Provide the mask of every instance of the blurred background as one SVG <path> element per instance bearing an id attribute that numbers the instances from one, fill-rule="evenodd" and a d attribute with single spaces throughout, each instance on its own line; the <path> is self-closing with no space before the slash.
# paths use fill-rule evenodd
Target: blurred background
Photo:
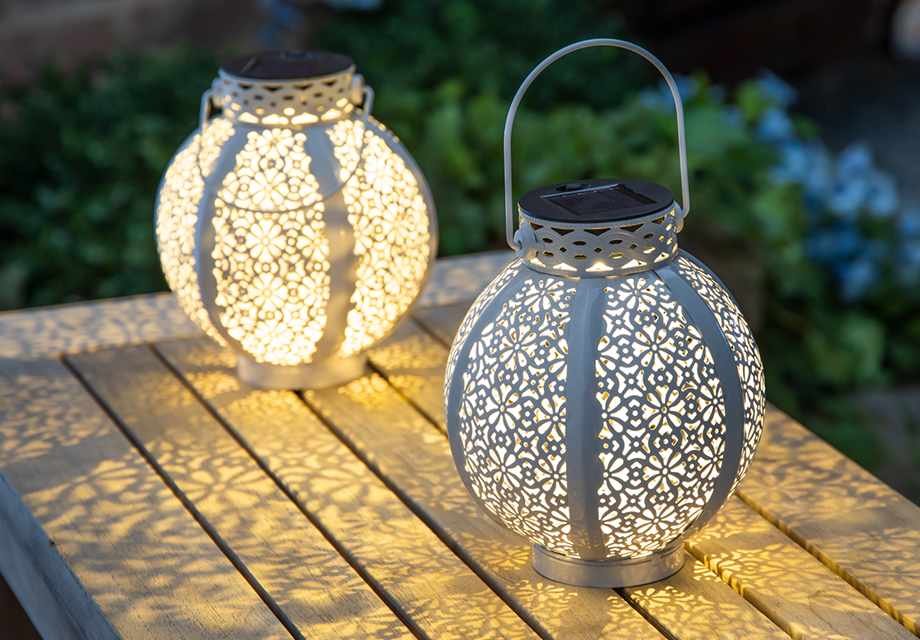
<path id="1" fill-rule="evenodd" d="M 716 271 L 732 290 L 753 327 L 765 360 L 768 399 L 916 502 L 920 496 L 920 0 L 323 0 L 0 0 L 0 310 L 166 290 L 153 237 L 154 196 L 170 156 L 197 124 L 199 101 L 223 58 L 256 50 L 322 48 L 349 54 L 378 95 L 373 114 L 401 137 L 429 179 L 439 210 L 442 256 L 503 248 L 501 134 L 509 101 L 526 74 L 553 50 L 585 37 L 620 37 L 638 42 L 659 56 L 679 78 L 686 111 L 693 208 L 680 244 Z M 610 49 L 575 53 L 548 70 L 530 90 L 515 125 L 516 194 L 553 182 L 595 177 L 628 177 L 657 181 L 679 192 L 674 103 L 648 64 Z"/>

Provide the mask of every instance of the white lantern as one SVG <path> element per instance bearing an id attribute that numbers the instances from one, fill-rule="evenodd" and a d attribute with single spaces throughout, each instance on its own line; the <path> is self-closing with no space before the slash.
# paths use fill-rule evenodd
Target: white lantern
<path id="1" fill-rule="evenodd" d="M 655 581 L 677 572 L 684 562 L 682 540 L 704 526 L 730 496 L 748 468 L 761 433 L 765 404 L 763 371 L 758 349 L 735 301 L 712 272 L 677 246 L 676 235 L 689 208 L 682 106 L 675 82 L 661 63 L 644 49 L 618 40 L 597 39 L 574 44 L 550 56 L 529 75 L 513 100 L 505 128 L 506 211 L 509 243 L 520 256 L 495 279 L 472 306 L 452 345 L 445 385 L 445 407 L 452 454 L 463 481 L 482 508 L 497 521 L 534 543 L 534 569 L 550 579 L 581 586 L 622 587 Z M 512 236 L 510 142 L 514 114 L 527 87 L 546 66 L 573 50 L 600 45 L 625 48 L 649 59 L 666 78 L 676 102 L 684 208 L 678 206 L 668 188 L 636 180 L 586 180 L 549 186 L 526 193 L 518 203 L 520 229 Z"/>
<path id="2" fill-rule="evenodd" d="M 248 56 L 225 62 L 202 102 L 201 126 L 183 144 L 166 170 L 158 193 L 156 227 L 159 254 L 168 282 L 186 313 L 208 336 L 238 353 L 238 376 L 259 387 L 296 389 L 332 386 L 362 375 L 365 364 L 364 351 L 391 331 L 417 298 L 436 253 L 437 237 L 433 200 L 421 171 L 398 139 L 370 116 L 373 95 L 347 56 L 322 52 L 292 52 Z M 223 111 L 209 120 L 211 102 Z"/>

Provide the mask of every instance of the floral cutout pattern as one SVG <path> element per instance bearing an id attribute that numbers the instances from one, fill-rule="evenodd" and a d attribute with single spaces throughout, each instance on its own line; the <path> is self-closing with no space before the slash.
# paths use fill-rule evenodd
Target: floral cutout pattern
<path id="1" fill-rule="evenodd" d="M 756 343 L 739 309 L 729 294 L 715 280 L 711 275 L 681 255 L 675 263 L 681 276 L 690 283 L 711 310 L 729 344 L 737 368 L 743 394 L 744 428 L 744 445 L 742 458 L 732 489 L 733 493 L 747 471 L 762 433 L 765 411 L 765 385 L 762 362 Z"/>
<path id="2" fill-rule="evenodd" d="M 569 305 L 575 290 L 570 281 L 561 278 L 536 276 L 524 279 L 493 322 L 485 327 L 472 346 L 466 370 L 462 374 L 464 388 L 461 401 L 459 434 L 473 491 L 486 507 L 513 531 L 554 552 L 574 556 L 567 492 L 565 453 L 565 357 L 567 352 L 566 331 L 570 318 Z M 498 280 L 489 290 L 498 291 L 502 286 Z"/>
<path id="3" fill-rule="evenodd" d="M 344 340 L 338 355 L 346 358 L 365 349 L 392 329 L 418 295 L 426 272 L 430 255 L 430 238 L 428 210 L 417 179 L 403 161 L 380 136 L 370 130 L 364 131 L 364 122 L 346 119 L 336 123 L 327 133 L 334 146 L 334 153 L 340 164 L 340 180 L 347 180 L 343 193 L 348 213 L 348 221 L 354 233 L 355 243 L 354 253 L 358 261 L 356 288 L 351 297 L 352 308 L 348 313 Z M 362 135 L 364 139 L 363 152 L 358 156 Z"/>
<path id="4" fill-rule="evenodd" d="M 659 551 L 680 535 L 699 515 L 712 493 L 721 468 L 725 428 L 722 392 L 710 351 L 666 285 L 654 275 L 642 274 L 622 277 L 605 289 L 604 334 L 598 344 L 596 400 L 600 403 L 603 476 L 599 489 L 598 516 L 609 556 L 640 557 Z"/>
<path id="5" fill-rule="evenodd" d="M 329 246 L 325 231 L 324 204 L 317 201 L 319 188 L 316 180 L 309 172 L 310 158 L 303 149 L 305 134 L 276 130 L 249 133 L 247 145 L 237 156 L 236 169 L 225 177 L 220 198 L 216 199 L 214 218 L 215 242 L 212 252 L 220 321 L 227 332 L 257 362 L 279 365 L 294 365 L 311 361 L 327 321 L 326 306 L 329 299 Z M 267 207 L 281 210 L 275 213 L 253 210 L 246 207 Z M 224 197 L 236 198 L 228 203 Z"/>
<path id="6" fill-rule="evenodd" d="M 199 220 L 199 210 L 204 192 L 203 176 L 208 176 L 219 155 L 221 147 L 234 133 L 232 123 L 218 117 L 206 126 L 203 132 L 195 133 L 177 154 L 167 169 L 159 195 L 156 222 L 156 233 L 160 258 L 167 281 L 172 291 L 176 293 L 181 308 L 207 335 L 225 347 L 227 343 L 214 327 L 201 299 L 194 252 L 195 230 Z"/>

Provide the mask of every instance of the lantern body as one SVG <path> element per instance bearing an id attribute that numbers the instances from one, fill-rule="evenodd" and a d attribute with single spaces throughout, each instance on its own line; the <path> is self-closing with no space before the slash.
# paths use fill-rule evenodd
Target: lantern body
<path id="1" fill-rule="evenodd" d="M 365 349 L 389 333 L 414 302 L 436 253 L 437 236 L 433 202 L 423 175 L 400 141 L 359 107 L 365 89 L 349 58 L 333 54 L 313 53 L 248 57 L 225 63 L 206 98 L 223 109 L 220 115 L 204 122 L 183 144 L 166 170 L 157 198 L 156 236 L 166 279 L 186 313 L 208 336 L 237 352 L 239 377 L 258 386 L 270 388 L 313 388 L 338 384 L 363 374 Z"/>
<path id="2" fill-rule="evenodd" d="M 534 544 L 534 567 L 543 575 L 566 583 L 602 587 L 630 586 L 660 579 L 683 566 L 682 538 L 701 528 L 728 498 L 748 468 L 762 428 L 765 399 L 762 367 L 756 344 L 733 298 L 707 268 L 677 247 L 674 199 L 664 187 L 636 181 L 586 181 L 576 186 L 589 213 L 561 211 L 556 220 L 546 199 L 572 185 L 552 185 L 520 199 L 522 258 L 508 266 L 479 297 L 464 320 L 451 349 L 445 385 L 445 406 L 452 453 L 464 484 L 489 515 Z M 639 194 L 621 220 L 594 214 L 596 198 Z"/>

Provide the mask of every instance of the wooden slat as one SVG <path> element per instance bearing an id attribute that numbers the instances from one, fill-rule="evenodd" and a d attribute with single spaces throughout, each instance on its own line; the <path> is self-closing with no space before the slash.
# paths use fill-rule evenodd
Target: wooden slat
<path id="1" fill-rule="evenodd" d="M 467 300 L 472 301 L 496 276 L 502 269 L 517 257 L 513 251 L 505 250 L 444 258 L 438 259 L 431 272 L 429 280 L 419 297 L 418 302 L 419 307 L 436 307 Z"/>
<path id="2" fill-rule="evenodd" d="M 688 544 L 688 549 L 712 568 L 776 623 L 796 637 L 822 638 L 826 633 L 838 638 L 908 637 L 907 631 L 769 523 L 746 507 L 736 497 L 725 507 L 717 520 Z M 418 363 L 419 371 L 435 371 L 446 364 L 447 349 L 440 344 L 440 356 L 433 337 L 422 335 L 415 329 L 405 328 L 380 348 L 371 352 L 372 361 L 383 371 L 395 370 L 392 363 L 399 363 L 400 343 L 414 353 L 425 354 L 429 361 Z M 440 396 L 441 381 L 433 375 L 427 385 L 421 378 L 399 388 L 418 404 L 433 405 Z M 442 334 L 458 328 L 465 313 L 459 305 L 453 305 L 451 314 L 426 315 L 426 322 L 438 325 Z M 726 568 L 740 562 L 739 557 L 744 559 L 744 570 Z M 828 615 L 833 606 L 844 612 L 836 616 Z M 444 414 L 431 406 L 430 413 Z M 760 464 L 757 457 L 754 468 Z"/>
<path id="3" fill-rule="evenodd" d="M 0 312 L 0 357 L 21 358 L 38 358 L 168 340 L 199 337 L 204 334 L 185 316 L 172 293 L 155 293 L 124 298 L 22 310 Z M 510 250 L 440 259 L 432 269 L 428 283 L 419 296 L 418 303 L 423 306 L 441 305 L 474 298 L 515 255 Z"/>
<path id="4" fill-rule="evenodd" d="M 465 300 L 441 307 L 419 307 L 413 314 L 414 318 L 446 346 L 450 347 L 464 317 L 471 304 L 472 300 Z"/>
<path id="5" fill-rule="evenodd" d="M 674 637 L 681 638 L 686 636 L 703 638 L 788 640 L 788 636 L 746 600 L 733 591 L 715 574 L 704 565 L 688 556 L 685 566 L 675 575 L 663 581 L 622 590 L 630 599 L 653 620 L 664 628 L 672 631 Z"/>
<path id="6" fill-rule="evenodd" d="M 281 611 L 275 614 L 307 638 L 411 638 L 411 634 L 363 580 L 175 376 L 148 347 L 131 347 L 68 357 L 70 361 L 114 415 L 138 439 L 149 456 L 158 463 L 265 591 Z"/>
<path id="7" fill-rule="evenodd" d="M 911 640 L 915 636 L 767 521 L 760 517 L 739 499 L 733 498 L 722 509 L 708 526 L 688 542 L 687 547 L 691 552 L 794 638 L 821 640 L 827 638 L 877 640 L 884 638 Z"/>
<path id="8" fill-rule="evenodd" d="M 366 463 L 398 490 L 417 512 L 423 514 L 431 527 L 469 564 L 485 575 L 515 609 L 547 638 L 593 640 L 599 637 L 628 639 L 651 638 L 661 640 L 660 634 L 614 591 L 571 587 L 549 581 L 535 573 L 531 566 L 531 549 L 525 541 L 496 524 L 480 511 L 464 488 L 454 468 L 446 437 L 412 407 L 379 375 L 373 374 L 359 379 L 340 388 L 306 392 L 304 398 Z"/>
<path id="9" fill-rule="evenodd" d="M 39 358 L 86 351 L 104 347 L 129 345 L 164 339 L 203 335 L 179 307 L 173 295 L 164 293 L 93 302 L 70 304 L 51 307 L 0 313 L 0 357 L 22 358 Z"/>
<path id="10" fill-rule="evenodd" d="M 431 638 L 476 638 L 537 639 L 537 635 L 364 465 L 292 392 L 260 391 L 236 380 L 233 369 L 235 358 L 208 339 L 159 344 L 157 349 L 261 462 L 270 471 L 367 575 L 396 602 L 422 635 Z"/>
<path id="11" fill-rule="evenodd" d="M 768 406 L 765 430 L 752 467 L 739 489 L 740 496 L 754 508 L 916 634 L 920 636 L 920 508 L 909 501 L 784 414 Z"/>
<path id="12" fill-rule="evenodd" d="M 290 638 L 281 625 L 173 495 L 67 369 L 57 359 L 24 363 L 0 359 L 0 518 L 3 528 L 0 556 L 19 564 L 18 579 L 3 570 L 44 638 L 80 637 L 90 640 L 121 637 L 125 640 L 155 638 Z"/>

